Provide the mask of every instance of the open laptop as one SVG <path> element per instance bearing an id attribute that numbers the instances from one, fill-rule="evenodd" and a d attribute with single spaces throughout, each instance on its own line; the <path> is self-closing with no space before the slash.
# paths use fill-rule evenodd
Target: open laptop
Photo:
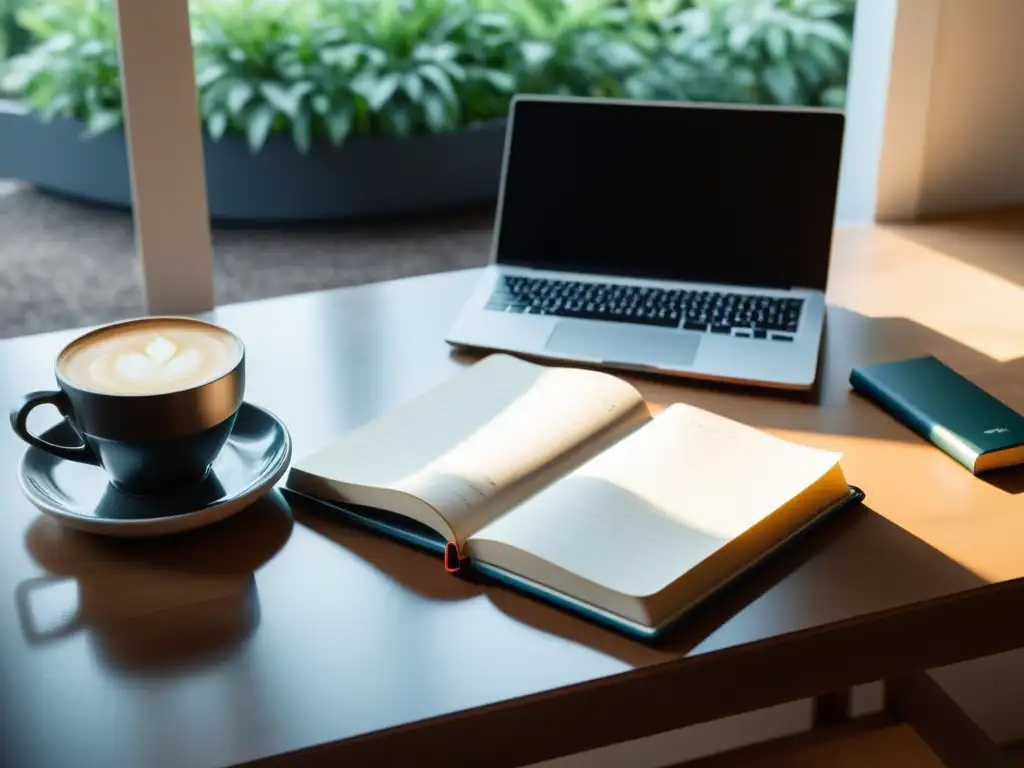
<path id="1" fill-rule="evenodd" d="M 515 98 L 510 115 L 491 261 L 446 339 L 453 344 L 505 350 L 532 356 L 798 389 L 814 385 L 825 312 L 824 293 L 828 272 L 844 121 L 838 111 L 530 96 Z"/>

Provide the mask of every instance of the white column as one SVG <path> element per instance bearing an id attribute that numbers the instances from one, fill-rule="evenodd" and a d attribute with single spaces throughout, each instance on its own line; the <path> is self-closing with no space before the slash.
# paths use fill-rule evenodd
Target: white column
<path id="1" fill-rule="evenodd" d="M 877 214 L 879 219 L 902 219 L 939 215 L 1024 202 L 1024 39 L 1024 0 L 901 0 L 896 26 L 878 190 Z"/>
<path id="2" fill-rule="evenodd" d="M 900 4 L 894 32 L 894 43 L 890 71 L 887 78 L 886 114 L 883 146 L 877 184 L 876 214 L 879 220 L 904 220 L 916 218 L 919 213 L 925 171 L 926 151 L 937 38 L 943 0 L 903 0 Z"/>
<path id="3" fill-rule="evenodd" d="M 839 224 L 857 224 L 873 221 L 876 210 L 876 194 L 887 111 L 887 96 L 898 5 L 897 0 L 859 0 L 856 7 L 845 110 L 846 121 L 836 217 Z"/>
<path id="4" fill-rule="evenodd" d="M 121 69 L 136 240 L 141 263 L 147 311 L 152 314 L 191 314 L 211 310 L 214 305 L 212 250 L 204 170 L 201 126 L 199 121 L 187 0 L 117 0 Z"/>

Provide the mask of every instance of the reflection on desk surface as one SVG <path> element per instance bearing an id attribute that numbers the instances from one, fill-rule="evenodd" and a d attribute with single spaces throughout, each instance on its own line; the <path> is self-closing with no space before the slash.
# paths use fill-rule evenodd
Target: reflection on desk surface
<path id="1" fill-rule="evenodd" d="M 259 604 L 254 572 L 285 545 L 292 528 L 290 513 L 276 492 L 235 518 L 201 531 L 158 539 L 130 541 L 103 538 L 65 528 L 49 517 L 38 517 L 25 534 L 26 549 L 47 574 L 23 580 L 15 587 L 15 600 L 23 637 L 32 646 L 42 647 L 85 630 L 100 662 L 126 674 L 159 673 L 195 666 L 231 653 L 258 626 Z"/>

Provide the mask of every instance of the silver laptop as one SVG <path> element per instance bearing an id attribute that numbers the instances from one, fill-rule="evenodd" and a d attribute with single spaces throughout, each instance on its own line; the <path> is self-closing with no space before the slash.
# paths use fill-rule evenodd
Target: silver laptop
<path id="1" fill-rule="evenodd" d="M 518 96 L 511 108 L 491 260 L 446 339 L 453 344 L 510 351 L 529 356 L 797 389 L 810 388 L 815 380 L 825 312 L 824 294 L 829 265 L 844 118 L 836 111 Z"/>

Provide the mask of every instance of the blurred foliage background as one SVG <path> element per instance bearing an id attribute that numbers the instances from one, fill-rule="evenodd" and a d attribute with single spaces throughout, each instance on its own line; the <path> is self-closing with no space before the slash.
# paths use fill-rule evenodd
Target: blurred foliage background
<path id="1" fill-rule="evenodd" d="M 843 107 L 856 0 L 192 0 L 190 5 L 200 111 L 208 133 L 216 140 L 229 133 L 244 135 L 253 151 L 258 151 L 272 133 L 288 133 L 301 152 L 320 137 L 339 145 L 354 134 L 401 136 L 447 131 L 505 116 L 512 95 L 521 92 L 629 98 Z M 46 120 L 60 115 L 83 121 L 90 136 L 120 125 L 122 118 L 113 0 L 0 0 L 0 92 L 26 101 Z"/>

